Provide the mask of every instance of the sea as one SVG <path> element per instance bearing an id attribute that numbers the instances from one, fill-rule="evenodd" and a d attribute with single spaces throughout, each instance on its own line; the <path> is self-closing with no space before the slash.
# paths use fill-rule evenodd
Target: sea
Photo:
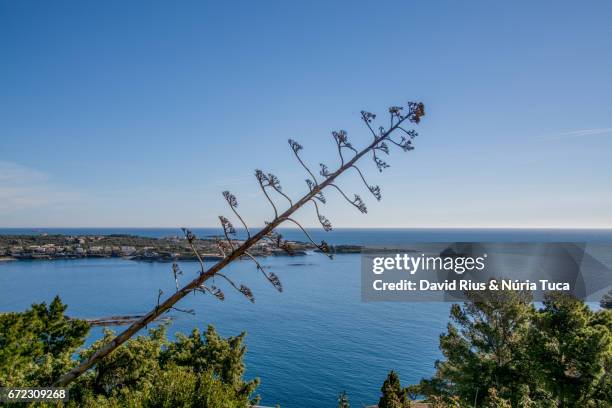
<path id="1" fill-rule="evenodd" d="M 176 332 L 189 333 L 195 328 L 205 331 L 208 325 L 214 325 L 223 336 L 233 336 L 246 331 L 246 378 L 259 378 L 261 382 L 257 392 L 261 397 L 261 405 L 288 407 L 336 407 L 339 392 L 347 392 L 351 405 L 356 407 L 378 403 L 382 383 L 390 370 L 397 371 L 403 385 L 412 384 L 435 373 L 435 360 L 442 358 L 438 345 L 439 335 L 446 330 L 451 303 L 439 302 L 362 302 L 360 277 L 361 257 L 357 254 L 336 255 L 332 261 L 321 254 L 312 252 L 303 257 L 263 257 L 260 263 L 280 277 L 284 290 L 279 294 L 249 260 L 236 261 L 225 272 L 236 281 L 250 287 L 256 297 L 253 304 L 219 280 L 218 285 L 225 288 L 226 299 L 222 302 L 209 295 L 188 295 L 178 306 L 182 309 L 194 309 L 195 315 L 172 311 L 168 332 L 172 338 Z M 144 314 L 156 304 L 159 290 L 169 294 L 176 290 L 170 264 L 133 261 L 113 258 L 40 261 L 18 261 L 0 262 L 0 312 L 26 310 L 32 303 L 49 302 L 58 294 L 68 306 L 67 314 L 72 317 L 93 318 L 106 316 Z M 326 240 L 329 244 L 394 245 L 419 242 L 586 242 L 612 243 L 612 230 L 548 229 L 340 229 L 328 232 L 308 230 L 315 240 Z M 81 235 L 126 234 L 153 237 L 181 236 L 180 229 L 156 228 L 70 228 L 27 229 L 3 228 L 0 234 L 56 234 Z M 198 268 L 194 262 L 181 262 L 182 275 L 180 279 L 185 283 L 197 276 Z M 287 229 L 280 231 L 287 239 L 305 241 L 300 230 Z M 222 231 L 212 228 L 192 229 L 200 237 L 219 235 Z M 102 337 L 103 328 L 92 328 L 87 344 Z"/>

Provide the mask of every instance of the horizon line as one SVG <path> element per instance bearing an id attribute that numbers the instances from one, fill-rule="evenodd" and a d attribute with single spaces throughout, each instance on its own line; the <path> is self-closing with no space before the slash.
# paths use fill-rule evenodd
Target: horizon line
<path id="1" fill-rule="evenodd" d="M 335 230 L 350 229 L 385 229 L 389 230 L 410 229 L 420 230 L 431 229 L 472 229 L 476 230 L 489 229 L 522 230 L 612 230 L 612 226 L 597 227 L 591 226 L 525 226 L 521 227 L 511 226 L 451 226 L 447 227 L 439 226 L 425 226 L 421 227 L 336 227 L 331 232 Z M 175 229 L 179 230 L 183 227 L 170 227 L 114 226 L 43 226 L 34 227 L 24 226 L 6 227 L 0 226 L 0 230 L 13 229 L 28 229 L 32 230 L 53 229 Z M 194 229 L 221 229 L 221 226 L 195 226 L 187 228 Z M 317 226 L 305 226 L 305 228 L 312 229 L 323 229 Z M 283 229 L 291 229 L 300 230 L 297 227 L 276 227 Z M 264 228 L 258 226 L 250 229 L 255 229 Z M 240 228 L 237 227 L 236 230 L 244 230 L 244 227 Z"/>

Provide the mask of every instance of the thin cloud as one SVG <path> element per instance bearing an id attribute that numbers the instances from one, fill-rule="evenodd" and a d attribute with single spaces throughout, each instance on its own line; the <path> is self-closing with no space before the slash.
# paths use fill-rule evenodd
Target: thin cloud
<path id="1" fill-rule="evenodd" d="M 37 170 L 11 162 L 0 161 L 0 185 L 20 185 L 24 182 L 43 182 L 50 178 L 46 174 Z"/>
<path id="2" fill-rule="evenodd" d="M 560 133 L 555 135 L 545 136 L 541 137 L 541 139 L 545 139 L 549 140 L 556 139 L 567 139 L 585 137 L 589 136 L 602 135 L 612 134 L 612 128 L 594 128 L 592 129 L 582 129 L 568 132 Z"/>
<path id="3" fill-rule="evenodd" d="M 21 210 L 60 204 L 71 203 L 78 199 L 79 195 L 53 183 L 49 175 L 38 170 L 12 162 L 0 161 L 0 214 L 8 214 Z"/>

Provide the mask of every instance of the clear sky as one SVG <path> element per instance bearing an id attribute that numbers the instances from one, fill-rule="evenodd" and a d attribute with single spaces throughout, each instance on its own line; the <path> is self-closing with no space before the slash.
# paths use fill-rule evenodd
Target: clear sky
<path id="1" fill-rule="evenodd" d="M 216 215 L 229 213 L 220 194 L 226 187 L 238 196 L 241 210 L 252 225 L 260 225 L 272 215 L 254 181 L 253 168 L 276 172 L 287 192 L 296 195 L 306 191 L 303 172 L 292 157 L 286 142 L 290 136 L 305 145 L 304 158 L 315 166 L 322 160 L 332 167 L 335 158 L 330 130 L 345 129 L 356 146 L 370 139 L 358 117 L 361 108 L 382 114 L 388 106 L 422 99 L 428 110 L 413 153 L 393 151 L 388 161 L 393 166 L 380 176 L 369 160 L 363 167 L 373 182 L 381 185 L 384 200 L 377 204 L 352 173 L 341 180 L 347 191 L 360 193 L 370 208 L 367 217 L 356 212 L 331 191 L 325 213 L 337 227 L 612 227 L 612 2 L 608 1 L 377 1 L 85 2 L 0 1 L 0 227 L 91 226 L 143 227 L 216 226 Z M 314 226 L 311 208 L 298 218 Z"/>

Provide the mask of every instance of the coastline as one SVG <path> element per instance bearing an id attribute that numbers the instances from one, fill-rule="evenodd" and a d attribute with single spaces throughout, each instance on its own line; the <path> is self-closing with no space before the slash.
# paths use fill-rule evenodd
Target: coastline
<path id="1" fill-rule="evenodd" d="M 185 238 L 174 236 L 155 238 L 136 235 L 118 234 L 67 235 L 63 234 L 15 235 L 0 235 L 0 262 L 21 261 L 40 261 L 97 258 L 119 258 L 136 261 L 153 262 L 198 261 Z M 311 243 L 287 239 L 290 251 L 282 250 L 266 242 L 262 242 L 254 246 L 249 253 L 256 257 L 281 256 L 305 256 L 311 251 L 322 252 Z M 208 236 L 194 240 L 194 245 L 203 261 L 218 261 L 224 258 L 222 250 L 225 241 L 224 237 Z M 364 246 L 355 244 L 343 244 L 339 245 L 330 245 L 330 252 L 334 254 L 357 254 L 363 252 Z M 244 240 L 232 239 L 233 243 L 240 245 Z M 391 251 L 398 247 L 380 249 Z"/>
<path id="2" fill-rule="evenodd" d="M 121 258 L 131 260 L 153 262 L 195 261 L 199 259 L 194 253 L 189 242 L 184 238 L 173 236 L 161 238 L 153 238 L 131 235 L 116 234 L 106 235 L 64 235 L 60 234 L 52 235 L 43 234 L 39 235 L 0 235 L 0 261 L 76 259 L 93 258 Z M 283 251 L 265 242 L 258 243 L 251 251 L 251 255 L 259 257 L 272 256 L 304 256 L 306 252 L 315 248 L 312 244 L 295 241 L 287 241 L 290 246 L 290 251 Z M 223 252 L 224 240 L 219 237 L 207 237 L 193 241 L 193 247 L 204 261 L 217 261 L 223 259 Z M 231 241 L 240 246 L 242 241 L 237 239 Z"/>

